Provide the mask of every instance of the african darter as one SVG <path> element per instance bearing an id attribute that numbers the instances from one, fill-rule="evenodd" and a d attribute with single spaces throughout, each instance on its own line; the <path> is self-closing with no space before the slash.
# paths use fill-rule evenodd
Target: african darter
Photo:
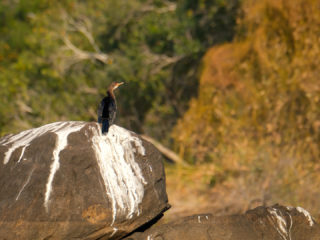
<path id="1" fill-rule="evenodd" d="M 103 124 L 102 125 L 102 134 L 106 134 L 107 133 L 109 128 L 113 123 L 115 119 L 116 115 L 117 106 L 116 103 L 116 99 L 113 91 L 121 85 L 123 84 L 123 82 L 119 83 L 115 82 L 112 82 L 107 91 L 107 96 L 103 98 L 101 102 L 100 103 L 98 110 L 98 122 Z"/>

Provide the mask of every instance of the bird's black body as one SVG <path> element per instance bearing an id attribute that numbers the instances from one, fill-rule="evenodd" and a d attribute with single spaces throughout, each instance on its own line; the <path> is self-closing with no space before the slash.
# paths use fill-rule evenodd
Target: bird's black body
<path id="1" fill-rule="evenodd" d="M 113 92 L 114 88 L 115 89 L 123 83 L 117 83 L 113 82 L 108 89 L 106 98 L 105 96 L 100 103 L 98 110 L 98 122 L 102 124 L 102 134 L 106 134 L 108 132 L 109 128 L 114 122 L 116 116 L 117 106 L 115 96 Z"/>
<path id="2" fill-rule="evenodd" d="M 117 107 L 115 98 L 111 96 L 112 95 L 108 93 L 108 95 L 101 100 L 98 111 L 98 122 L 101 123 L 102 123 L 102 132 L 103 134 L 108 132 L 109 127 L 113 124 L 114 120 L 115 120 Z"/>

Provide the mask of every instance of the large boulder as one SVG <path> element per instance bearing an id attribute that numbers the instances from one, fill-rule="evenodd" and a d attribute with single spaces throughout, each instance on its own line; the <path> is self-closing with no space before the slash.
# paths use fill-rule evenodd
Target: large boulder
<path id="1" fill-rule="evenodd" d="M 244 215 L 222 216 L 214 216 L 211 214 L 201 214 L 179 219 L 170 223 L 158 226 L 155 225 L 143 232 L 137 232 L 126 238 L 126 240 L 170 240 L 174 239 L 193 240 L 195 239 L 200 240 L 294 240 L 320 240 L 320 227 L 306 210 L 300 207 L 295 208 L 291 207 L 286 207 L 278 205 L 270 207 L 260 207 L 247 211 Z"/>
<path id="2" fill-rule="evenodd" d="M 169 207 L 165 187 L 165 176 L 160 154 L 151 144 L 145 141 L 135 134 L 118 126 L 113 125 L 106 136 L 101 134 L 100 126 L 96 123 L 76 122 L 58 122 L 21 132 L 15 135 L 9 135 L 0 139 L 0 239 L 34 239 L 118 239 L 158 216 Z"/>

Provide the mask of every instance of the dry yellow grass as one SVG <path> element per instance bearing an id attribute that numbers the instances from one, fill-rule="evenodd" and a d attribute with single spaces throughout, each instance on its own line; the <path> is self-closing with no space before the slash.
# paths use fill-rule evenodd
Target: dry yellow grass
<path id="1" fill-rule="evenodd" d="M 243 211 L 257 204 L 272 204 L 276 202 L 287 205 L 300 205 L 311 211 L 317 217 L 320 213 L 320 142 L 320 24 L 320 2 L 316 0 L 277 1 L 273 0 L 254 1 L 248 0 L 243 2 L 243 15 L 238 22 L 238 34 L 234 42 L 210 49 L 204 58 L 198 97 L 190 101 L 190 108 L 179 122 L 173 132 L 176 149 L 182 157 L 195 164 L 196 171 L 190 173 L 191 184 L 187 183 L 177 169 L 168 171 L 169 197 L 178 194 L 170 190 L 172 184 L 177 186 L 178 176 L 182 183 L 177 188 L 181 188 L 181 195 L 185 195 L 193 201 L 192 191 L 183 189 L 190 185 L 199 184 L 196 191 L 203 191 L 207 201 L 217 209 L 234 208 L 231 212 Z M 182 202 L 182 197 L 176 196 L 174 201 Z M 199 196 L 198 205 L 205 205 Z M 199 180 L 208 177 L 209 182 Z M 215 169 L 209 173 L 206 169 Z M 211 200 L 209 193 L 214 195 Z M 204 185 L 208 190 L 204 192 Z M 170 171 L 174 172 L 171 176 Z"/>

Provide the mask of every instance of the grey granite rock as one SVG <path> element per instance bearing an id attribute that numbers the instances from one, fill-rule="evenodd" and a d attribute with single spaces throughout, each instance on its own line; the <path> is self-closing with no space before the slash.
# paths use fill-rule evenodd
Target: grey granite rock
<path id="1" fill-rule="evenodd" d="M 320 240 L 320 226 L 312 218 L 308 212 L 302 208 L 298 207 L 297 208 L 275 205 L 271 207 L 259 207 L 249 211 L 242 215 L 222 216 L 214 216 L 210 214 L 206 214 L 196 215 L 180 219 L 167 224 L 152 227 L 143 232 L 137 232 L 126 238 L 126 240 L 213 240 Z"/>
<path id="2" fill-rule="evenodd" d="M 151 144 L 143 140 L 136 134 L 115 125 L 111 127 L 107 136 L 101 135 L 98 123 L 74 122 L 57 122 L 37 128 L 6 136 L 0 139 L 0 239 L 34 239 L 119 239 L 159 215 L 169 207 L 165 187 L 165 176 L 160 154 Z"/>

